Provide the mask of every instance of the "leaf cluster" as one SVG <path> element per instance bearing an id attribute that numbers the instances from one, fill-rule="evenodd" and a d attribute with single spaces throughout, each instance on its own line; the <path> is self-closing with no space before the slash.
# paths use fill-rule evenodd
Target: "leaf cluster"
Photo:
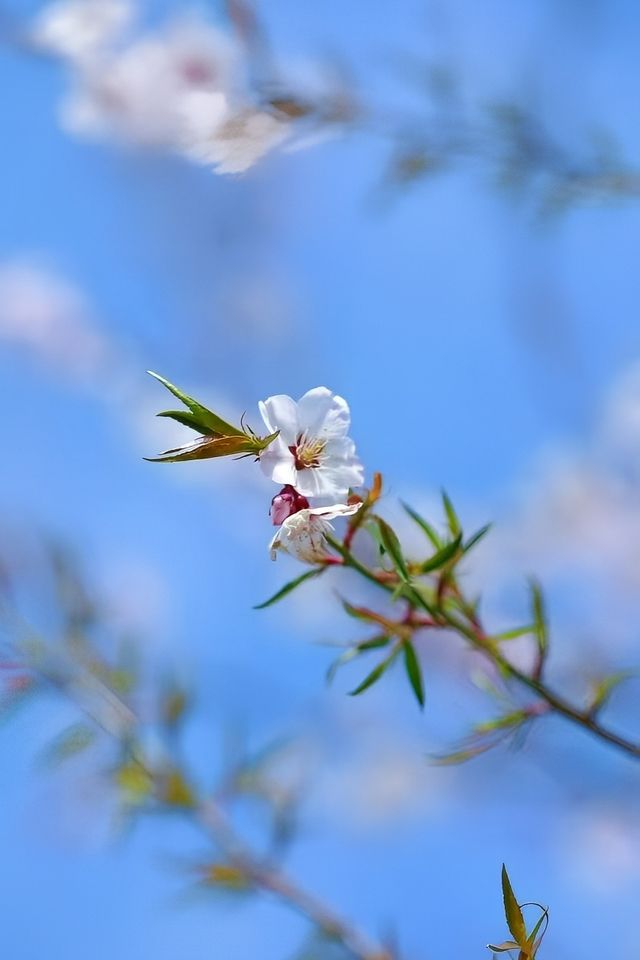
<path id="1" fill-rule="evenodd" d="M 180 447 L 166 450 L 156 458 L 145 458 L 152 462 L 171 463 L 234 456 L 258 456 L 278 437 L 278 432 L 260 438 L 248 427 L 232 425 L 163 377 L 149 370 L 150 375 L 154 377 L 185 405 L 186 410 L 169 410 L 160 412 L 157 416 L 171 419 L 201 434 L 195 441 Z"/>
<path id="2" fill-rule="evenodd" d="M 504 909 L 507 925 L 512 938 L 494 945 L 489 943 L 488 948 L 494 955 L 504 953 L 518 952 L 518 960 L 535 960 L 547 929 L 548 923 L 548 909 L 537 903 L 519 904 L 512 887 L 505 865 L 503 864 L 501 877 Z M 522 908 L 528 906 L 535 906 L 541 913 L 530 931 L 527 927 Z"/>

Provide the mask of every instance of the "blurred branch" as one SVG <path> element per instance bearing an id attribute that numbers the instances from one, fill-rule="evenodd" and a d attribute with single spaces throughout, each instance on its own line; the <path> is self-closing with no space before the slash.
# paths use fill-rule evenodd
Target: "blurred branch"
<path id="1" fill-rule="evenodd" d="M 167 48 L 166 81 L 180 79 L 172 100 L 156 104 L 158 127 L 165 135 L 150 141 L 148 100 L 140 104 L 140 80 L 145 81 L 143 60 L 135 86 L 119 79 L 116 97 L 112 90 L 114 67 L 123 51 L 106 36 L 103 41 L 107 57 L 97 58 L 89 48 L 79 57 L 89 14 L 45 4 L 44 15 L 54 12 L 45 40 L 38 38 L 37 21 L 0 11 L 0 41 L 34 56 L 52 56 L 64 62 L 75 78 L 76 98 L 81 90 L 108 135 L 183 153 L 193 161 L 209 163 L 221 173 L 242 172 L 283 141 L 294 147 L 312 143 L 339 132 L 361 133 L 387 144 L 388 154 L 379 184 L 382 193 L 402 190 L 465 164 L 478 163 L 496 186 L 518 196 L 530 195 L 540 216 L 556 215 L 579 203 L 634 199 L 640 195 L 640 170 L 625 158 L 617 141 L 597 126 L 578 141 L 567 145 L 549 131 L 540 110 L 507 93 L 488 103 L 475 101 L 463 88 L 464 79 L 451 66 L 401 56 L 402 69 L 422 101 L 415 105 L 386 107 L 361 93 L 345 65 L 332 63 L 311 82 L 275 59 L 267 28 L 251 0 L 223 0 L 229 32 L 237 47 L 234 79 L 230 87 L 218 60 L 222 52 L 195 50 L 193 68 L 180 47 L 171 52 L 171 40 L 159 33 L 157 40 Z M 242 89 L 243 109 L 230 113 L 223 124 L 212 117 L 203 142 L 201 130 L 173 128 L 170 117 L 183 114 L 191 96 L 206 93 L 234 101 Z M 221 146 L 228 139 L 247 154 L 241 165 L 233 169 Z M 127 36 L 124 50 L 128 59 L 144 56 L 145 45 L 135 36 Z M 265 133 L 246 129 L 247 117 L 261 115 Z M 196 145 L 185 154 L 185 134 Z M 151 88 L 160 79 L 150 74 L 145 80 Z M 94 65 L 88 72 L 82 64 L 83 58 Z M 202 19 L 203 35 L 210 25 Z"/>
<path id="2" fill-rule="evenodd" d="M 111 666 L 100 654 L 94 643 L 77 621 L 77 609 L 88 595 L 78 574 L 69 568 L 61 569 L 60 553 L 52 560 L 59 589 L 58 602 L 62 608 L 65 637 L 60 647 L 46 643 L 15 611 L 3 606 L 2 619 L 8 643 L 0 658 L 0 669 L 20 678 L 21 683 L 10 683 L 11 695 L 20 698 L 37 689 L 53 689 L 81 712 L 90 725 L 74 724 L 52 743 L 49 759 L 61 761 L 94 744 L 96 728 L 104 733 L 115 749 L 117 759 L 113 778 L 131 810 L 180 813 L 213 843 L 217 852 L 215 861 L 199 871 L 203 884 L 230 890 L 266 893 L 309 921 L 325 941 L 339 944 L 355 960 L 395 960 L 390 950 L 369 940 L 356 926 L 299 885 L 276 865 L 271 854 L 258 854 L 240 837 L 217 794 L 203 794 L 196 785 L 196 777 L 185 768 L 176 734 L 188 704 L 187 695 L 166 684 L 159 695 L 158 720 L 151 724 L 157 742 L 163 745 L 159 756 L 151 756 L 143 744 L 149 740 L 149 719 L 141 717 L 134 703 L 138 679 L 123 674 L 121 665 Z M 219 796 L 233 800 L 229 784 Z M 235 768 L 234 781 L 239 783 L 241 768 Z"/>

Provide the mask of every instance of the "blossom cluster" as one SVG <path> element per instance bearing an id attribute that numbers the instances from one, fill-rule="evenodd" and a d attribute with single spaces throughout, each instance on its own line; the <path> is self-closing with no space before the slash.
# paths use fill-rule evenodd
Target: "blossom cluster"
<path id="1" fill-rule="evenodd" d="M 232 426 L 156 373 L 152 375 L 185 404 L 187 411 L 167 411 L 159 415 L 169 417 L 199 432 L 201 436 L 185 446 L 167 451 L 155 459 L 165 462 L 174 462 L 234 455 L 255 457 L 265 475 L 282 488 L 272 499 L 270 513 L 273 524 L 278 528 L 269 546 L 273 560 L 281 550 L 308 564 L 322 563 L 330 557 L 326 536 L 333 531 L 331 520 L 354 515 L 361 506 L 362 500 L 349 492 L 363 484 L 363 468 L 356 454 L 355 445 L 349 437 L 350 413 L 347 402 L 324 386 L 308 390 L 297 402 L 287 395 L 274 395 L 258 405 L 268 434 L 261 439 L 249 428 Z"/>
<path id="2" fill-rule="evenodd" d="M 139 146 L 169 149 L 222 173 L 241 173 L 284 142 L 299 146 L 304 140 L 294 141 L 294 134 L 313 111 L 290 99 L 257 95 L 250 82 L 251 65 L 245 44 L 192 12 L 147 32 L 135 31 L 135 0 L 53 0 L 34 23 L 30 37 L 35 48 L 60 58 L 71 70 L 71 86 L 61 109 L 61 122 L 70 132 L 91 138 L 114 139 Z M 302 135 L 312 139 L 315 134 L 308 124 Z"/>
<path id="3" fill-rule="evenodd" d="M 279 527 L 270 545 L 272 558 L 280 548 L 307 563 L 317 563 L 326 557 L 326 534 L 332 531 L 331 520 L 341 516 L 349 516 L 356 512 L 361 503 L 347 503 L 349 489 L 363 484 L 363 469 L 356 455 L 354 443 L 347 435 L 351 423 L 348 403 L 325 387 L 317 387 L 304 394 L 297 403 L 287 395 L 273 396 L 259 405 L 263 420 L 270 433 L 277 433 L 277 437 L 260 456 L 260 466 L 267 477 L 284 486 L 272 501 L 271 514 L 273 523 Z M 312 507 L 310 501 L 317 500 L 319 505 Z"/>

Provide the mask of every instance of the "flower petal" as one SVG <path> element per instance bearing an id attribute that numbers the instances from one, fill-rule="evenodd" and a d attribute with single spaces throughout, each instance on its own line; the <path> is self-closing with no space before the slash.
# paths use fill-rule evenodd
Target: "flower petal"
<path id="1" fill-rule="evenodd" d="M 294 485 L 299 493 L 308 499 L 321 497 L 336 500 L 342 497 L 346 499 L 347 488 L 336 487 L 332 475 L 328 474 L 324 467 L 308 468 L 296 471 L 296 479 Z"/>
<path id="2" fill-rule="evenodd" d="M 299 429 L 310 437 L 325 439 L 333 437 L 344 437 L 349 429 L 350 421 L 350 414 L 348 405 L 343 398 L 335 395 L 326 387 L 317 387 L 304 394 L 298 402 L 298 417 Z"/>
<path id="3" fill-rule="evenodd" d="M 360 486 L 363 482 L 363 469 L 360 463 L 355 458 L 349 461 L 336 456 L 326 458 L 318 468 L 308 468 L 297 472 L 297 478 L 294 484 L 299 493 L 308 498 L 312 497 L 316 498 L 320 497 L 331 502 L 345 501 L 350 487 Z"/>
<path id="4" fill-rule="evenodd" d="M 280 541 L 281 529 L 278 529 L 273 537 L 270 542 L 268 547 L 270 555 L 271 560 L 275 561 L 277 557 L 277 550 L 282 548 L 282 545 Z"/>
<path id="5" fill-rule="evenodd" d="M 286 519 L 278 531 L 278 537 L 273 539 L 270 546 L 273 555 L 279 549 L 283 550 L 302 562 L 313 564 L 323 561 L 329 554 L 326 542 L 326 534 L 332 531 L 332 526 L 325 518 L 315 515 L 308 509 L 304 509 Z"/>
<path id="6" fill-rule="evenodd" d="M 337 504 L 339 503 L 323 507 L 310 508 L 309 513 L 314 516 L 328 520 L 340 517 L 354 515 L 361 507 L 363 503 L 345 504 Z"/>
<path id="7" fill-rule="evenodd" d="M 288 395 L 275 395 L 259 403 L 259 409 L 269 433 L 280 430 L 280 438 L 287 447 L 295 444 L 299 430 L 298 423 L 298 412 L 296 402 Z"/>
<path id="8" fill-rule="evenodd" d="M 297 474 L 294 458 L 279 436 L 267 449 L 260 454 L 259 463 L 264 474 L 275 482 L 282 486 L 287 485 L 296 486 Z"/>

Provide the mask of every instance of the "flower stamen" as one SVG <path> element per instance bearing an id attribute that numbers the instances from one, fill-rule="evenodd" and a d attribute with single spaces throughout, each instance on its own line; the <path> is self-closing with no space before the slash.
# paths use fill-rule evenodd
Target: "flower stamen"
<path id="1" fill-rule="evenodd" d="M 326 445 L 326 441 L 315 438 L 309 438 L 304 434 L 299 434 L 295 445 L 289 446 L 289 450 L 294 458 L 296 471 L 311 468 L 318 468 L 321 464 L 321 457 Z"/>

